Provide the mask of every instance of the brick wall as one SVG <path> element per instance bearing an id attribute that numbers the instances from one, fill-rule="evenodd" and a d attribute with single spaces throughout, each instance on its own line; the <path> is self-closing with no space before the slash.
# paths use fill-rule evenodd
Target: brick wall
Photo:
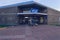
<path id="1" fill-rule="evenodd" d="M 18 11 L 17 7 L 10 7 L 8 8 L 4 8 L 0 9 L 0 25 L 16 25 L 17 23 L 17 15 L 16 15 Z"/>
<path id="2" fill-rule="evenodd" d="M 0 9 L 0 13 L 17 13 L 18 11 L 17 7 L 10 7 L 8 8 L 4 8 Z"/>
<path id="3" fill-rule="evenodd" d="M 60 16 L 60 12 L 52 9 L 50 8 L 48 8 L 48 24 L 60 24 L 59 18 Z"/>
<path id="4" fill-rule="evenodd" d="M 0 15 L 0 25 L 17 25 L 17 16 L 15 15 Z"/>

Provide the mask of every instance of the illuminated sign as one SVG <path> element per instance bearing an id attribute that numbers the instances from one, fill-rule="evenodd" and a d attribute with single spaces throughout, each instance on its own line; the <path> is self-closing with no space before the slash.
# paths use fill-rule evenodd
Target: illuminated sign
<path id="1" fill-rule="evenodd" d="M 30 11 L 33 13 L 37 13 L 38 11 L 38 9 L 34 8 L 33 7 Z"/>

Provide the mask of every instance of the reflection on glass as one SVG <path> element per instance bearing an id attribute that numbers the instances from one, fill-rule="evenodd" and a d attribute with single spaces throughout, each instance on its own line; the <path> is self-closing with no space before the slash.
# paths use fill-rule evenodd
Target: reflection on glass
<path id="1" fill-rule="evenodd" d="M 43 23 L 44 20 L 43 17 L 40 17 L 40 23 Z"/>

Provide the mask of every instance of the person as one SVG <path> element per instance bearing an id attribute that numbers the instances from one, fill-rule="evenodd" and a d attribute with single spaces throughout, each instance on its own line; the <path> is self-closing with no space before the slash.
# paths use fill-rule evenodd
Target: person
<path id="1" fill-rule="evenodd" d="M 31 17 L 29 20 L 29 25 L 33 26 L 33 19 Z"/>
<path id="2" fill-rule="evenodd" d="M 30 18 L 29 21 L 29 25 L 34 26 L 34 25 L 38 25 L 37 22 L 38 21 L 32 18 Z"/>

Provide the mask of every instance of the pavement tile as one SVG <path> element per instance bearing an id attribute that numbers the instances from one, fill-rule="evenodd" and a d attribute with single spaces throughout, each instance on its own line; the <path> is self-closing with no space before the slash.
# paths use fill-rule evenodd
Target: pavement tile
<path id="1" fill-rule="evenodd" d="M 9 28 L 5 30 L 0 30 L 0 36 L 7 35 L 25 35 L 27 37 L 23 38 L 19 38 L 9 39 L 0 39 L 3 40 L 60 40 L 60 27 L 56 26 L 45 25 L 33 26 L 29 27 L 31 26 L 26 26 L 22 25 L 24 26 L 20 26 L 16 27 L 18 26 L 10 28 Z"/>

